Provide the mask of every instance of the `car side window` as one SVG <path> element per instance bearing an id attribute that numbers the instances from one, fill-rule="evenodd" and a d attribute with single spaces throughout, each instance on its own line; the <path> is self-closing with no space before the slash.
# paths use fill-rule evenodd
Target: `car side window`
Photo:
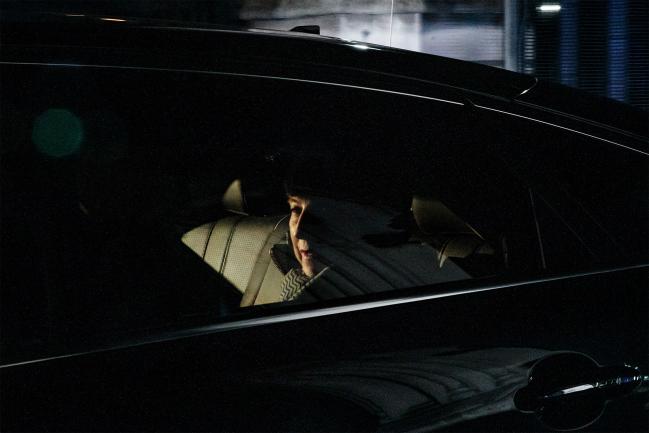
<path id="1" fill-rule="evenodd" d="M 471 126 L 472 116 L 462 104 L 325 84 L 243 81 L 244 94 L 255 93 L 259 105 L 246 114 L 272 127 L 263 132 L 267 150 L 255 149 L 258 161 L 253 171 L 242 170 L 221 196 L 229 216 L 190 228 L 181 240 L 211 267 L 232 282 L 241 293 L 240 307 L 286 302 L 301 303 L 387 293 L 396 290 L 516 273 L 531 273 L 537 268 L 539 251 L 527 194 L 503 168 L 481 155 L 480 132 Z M 281 104 L 279 115 L 267 108 Z"/>
<path id="2" fill-rule="evenodd" d="M 646 240 L 649 228 L 649 216 L 646 211 L 649 194 L 646 178 L 649 174 L 646 155 L 617 144 L 614 140 L 602 140 L 553 126 L 501 114 L 481 113 L 485 135 L 490 137 L 492 154 L 509 170 L 525 180 L 534 209 L 538 235 L 544 258 L 543 268 L 553 272 L 588 270 L 641 263 L 648 255 Z"/>
<path id="3" fill-rule="evenodd" d="M 196 73 L 109 68 L 2 65 L 2 155 L 3 353 L 20 359 L 35 353 L 60 353 L 127 333 L 227 320 L 245 314 L 257 305 L 289 305 L 349 298 L 364 300 L 402 290 L 514 274 L 531 274 L 539 269 L 539 250 L 528 193 L 505 168 L 486 154 L 481 131 L 473 126 L 474 119 L 461 103 L 342 85 Z"/>

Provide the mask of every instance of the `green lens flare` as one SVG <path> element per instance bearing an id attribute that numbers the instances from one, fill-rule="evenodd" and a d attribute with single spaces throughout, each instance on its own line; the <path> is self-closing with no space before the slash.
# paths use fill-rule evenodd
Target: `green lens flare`
<path id="1" fill-rule="evenodd" d="M 39 151 L 49 156 L 60 158 L 78 152 L 83 138 L 83 127 L 79 118 L 69 111 L 64 109 L 49 109 L 36 118 L 32 135 L 32 139 Z"/>

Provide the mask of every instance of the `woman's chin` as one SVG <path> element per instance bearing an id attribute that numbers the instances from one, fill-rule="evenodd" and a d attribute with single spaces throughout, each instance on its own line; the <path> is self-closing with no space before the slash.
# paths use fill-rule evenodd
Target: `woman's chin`
<path id="1" fill-rule="evenodd" d="M 303 259 L 301 264 L 302 266 L 302 270 L 306 276 L 310 277 L 310 278 L 316 275 L 317 273 L 316 267 L 314 262 L 309 258 L 310 259 Z"/>
<path id="2" fill-rule="evenodd" d="M 303 272 L 307 277 L 312 278 L 315 274 L 315 272 L 313 268 L 311 267 L 303 266 L 302 269 Z"/>

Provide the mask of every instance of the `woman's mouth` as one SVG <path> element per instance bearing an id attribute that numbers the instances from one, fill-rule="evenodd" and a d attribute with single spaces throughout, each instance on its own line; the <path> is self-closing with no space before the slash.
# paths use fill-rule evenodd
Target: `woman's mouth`
<path id="1" fill-rule="evenodd" d="M 309 250 L 304 250 L 300 249 L 299 252 L 302 259 L 311 259 L 313 255 L 313 253 Z"/>

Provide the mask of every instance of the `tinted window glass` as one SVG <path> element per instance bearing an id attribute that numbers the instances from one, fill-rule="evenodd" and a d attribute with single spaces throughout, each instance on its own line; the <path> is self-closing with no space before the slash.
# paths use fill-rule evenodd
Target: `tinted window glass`
<path id="1" fill-rule="evenodd" d="M 527 190 L 495 160 L 484 157 L 488 149 L 470 114 L 459 104 L 341 86 L 234 76 L 117 69 L 19 66 L 2 67 L 2 227 L 3 353 L 62 352 L 131 332 L 220 320 L 249 310 L 240 307 L 279 303 L 304 303 L 357 296 L 376 296 L 389 291 L 537 270 L 539 252 Z"/>
<path id="2" fill-rule="evenodd" d="M 648 255 L 649 217 L 647 200 L 649 196 L 649 165 L 646 155 L 626 148 L 557 128 L 506 116 L 485 114 L 485 130 L 489 130 L 494 152 L 511 171 L 524 178 L 534 194 L 547 263 L 553 263 L 552 268 L 563 269 L 601 268 L 614 265 L 646 262 Z"/>

